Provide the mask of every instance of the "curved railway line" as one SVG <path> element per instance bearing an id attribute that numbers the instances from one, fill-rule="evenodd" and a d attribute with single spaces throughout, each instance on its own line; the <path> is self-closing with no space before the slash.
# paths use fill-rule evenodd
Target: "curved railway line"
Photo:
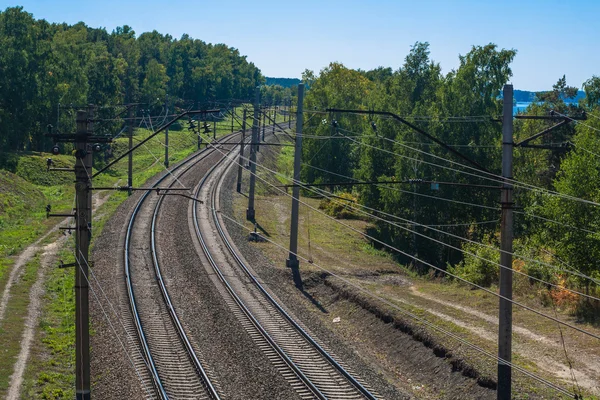
<path id="1" fill-rule="evenodd" d="M 156 220 L 164 197 L 150 196 L 152 192 L 148 191 L 141 196 L 132 213 L 127 229 L 124 252 L 124 264 L 128 298 L 142 353 L 153 384 L 155 393 L 159 399 L 220 399 L 219 394 L 191 343 L 174 308 L 162 276 L 157 254 L 157 247 L 155 235 Z M 177 181 L 172 174 L 184 174 L 215 151 L 205 149 L 177 166 L 173 170 L 154 183 L 153 188 L 168 181 L 168 187 L 172 187 Z M 144 290 L 137 291 L 136 287 L 144 286 Z"/>
<path id="2" fill-rule="evenodd" d="M 154 184 L 171 187 L 179 181 L 175 176 L 182 177 L 211 156 L 219 155 L 218 160 L 201 179 L 195 190 L 195 197 L 205 202 L 190 201 L 189 211 L 190 235 L 194 231 L 203 253 L 199 258 L 209 260 L 204 268 L 211 270 L 223 286 L 220 291 L 225 302 L 254 342 L 301 398 L 334 399 L 375 399 L 376 394 L 357 379 L 351 371 L 340 363 L 326 346 L 313 338 L 309 331 L 295 320 L 259 281 L 230 240 L 219 217 L 219 194 L 226 173 L 235 163 L 226 156 L 227 151 L 232 155 L 236 148 L 222 151 L 212 145 L 180 164 Z M 162 277 L 159 259 L 160 245 L 155 236 L 157 219 L 165 196 L 152 196 L 152 190 L 142 195 L 135 207 L 127 228 L 124 259 L 128 295 L 141 350 L 158 399 L 219 399 L 219 386 L 202 360 L 201 351 L 194 350 L 193 339 L 188 338 L 184 328 L 185 322 L 180 321 L 168 294 L 168 285 Z M 233 133 L 223 139 L 235 137 Z"/>

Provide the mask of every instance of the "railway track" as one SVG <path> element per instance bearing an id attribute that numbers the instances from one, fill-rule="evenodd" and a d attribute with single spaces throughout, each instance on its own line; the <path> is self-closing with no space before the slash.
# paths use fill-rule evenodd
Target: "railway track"
<path id="1" fill-rule="evenodd" d="M 219 399 L 218 386 L 209 375 L 200 356 L 191 343 L 174 308 L 161 273 L 155 231 L 156 222 L 164 196 L 153 195 L 152 190 L 143 194 L 136 205 L 129 221 L 126 234 L 124 253 L 124 260 L 127 295 L 144 361 L 153 384 L 155 399 Z M 214 153 L 216 149 L 205 149 L 180 164 L 156 182 L 152 187 L 173 187 L 178 181 L 175 175 L 181 176 Z M 233 133 L 222 140 L 226 140 L 235 136 Z"/>
<path id="2" fill-rule="evenodd" d="M 257 345 L 264 351 L 271 361 L 302 398 L 335 399 L 376 399 L 376 394 L 357 379 L 352 371 L 335 360 L 335 356 L 322 344 L 312 337 L 309 331 L 294 320 L 260 282 L 237 251 L 228 236 L 219 217 L 219 193 L 227 170 L 236 163 L 224 157 L 204 177 L 197 186 L 195 197 L 203 200 L 204 205 L 195 204 L 192 208 L 193 227 L 206 257 L 227 292 L 226 300 L 228 304 Z"/>
<path id="3" fill-rule="evenodd" d="M 258 280 L 230 241 L 217 212 L 219 208 L 219 192 L 225 172 L 235 164 L 223 155 L 228 153 L 231 157 L 236 150 L 218 150 L 219 145 L 214 145 L 183 162 L 156 182 L 153 187 L 172 187 L 182 177 L 208 157 L 219 160 L 202 178 L 195 192 L 195 197 L 204 201 L 204 206 L 192 201 L 190 207 L 193 227 L 206 259 L 223 286 L 221 292 L 227 304 L 254 342 L 301 398 L 336 399 L 375 399 L 375 393 L 354 377 L 354 373 L 337 361 L 329 349 L 317 340 L 289 314 Z M 124 256 L 127 295 L 144 362 L 154 389 L 153 393 L 146 397 L 162 399 L 219 399 L 220 386 L 207 370 L 200 353 L 186 333 L 169 296 L 167 286 L 162 276 L 159 253 L 160 246 L 155 236 L 157 220 L 164 197 L 148 190 L 138 201 L 127 226 Z M 226 142 L 236 134 L 221 139 Z"/>

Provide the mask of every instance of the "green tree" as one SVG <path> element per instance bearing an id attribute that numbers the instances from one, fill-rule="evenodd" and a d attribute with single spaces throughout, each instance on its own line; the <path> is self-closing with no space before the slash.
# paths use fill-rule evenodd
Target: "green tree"
<path id="1" fill-rule="evenodd" d="M 559 258 L 575 269 L 587 275 L 600 278 L 600 267 L 598 263 L 600 256 L 600 234 L 592 233 L 597 231 L 600 223 L 600 208 L 595 206 L 552 195 L 544 195 L 539 197 L 538 202 L 529 205 L 529 210 L 537 214 L 559 222 L 559 224 L 548 222 L 543 224 L 537 231 L 538 243 L 552 248 Z M 554 184 L 557 191 L 562 194 L 600 203 L 600 143 L 597 139 L 597 131 L 600 127 L 598 120 L 586 121 L 587 126 L 578 125 L 573 139 L 574 149 L 565 156 Z M 579 283 L 590 292 L 590 281 L 581 279 Z"/>
<path id="2" fill-rule="evenodd" d="M 144 72 L 144 76 L 141 88 L 141 99 L 150 105 L 163 102 L 166 94 L 166 88 L 169 78 L 166 73 L 166 68 L 155 59 L 151 59 L 148 63 Z"/>
<path id="3" fill-rule="evenodd" d="M 584 90 L 586 94 L 586 99 L 585 97 L 586 104 L 588 108 L 592 108 L 600 104 L 600 77 L 594 76 L 587 80 L 583 85 Z"/>

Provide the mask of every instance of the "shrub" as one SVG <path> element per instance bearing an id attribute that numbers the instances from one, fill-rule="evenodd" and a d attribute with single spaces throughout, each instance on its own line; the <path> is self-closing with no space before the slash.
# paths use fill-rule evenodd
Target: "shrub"
<path id="1" fill-rule="evenodd" d="M 462 249 L 475 255 L 465 254 L 464 259 L 454 266 L 448 266 L 448 272 L 483 287 L 488 287 L 498 282 L 499 276 L 499 267 L 498 265 L 500 257 L 498 250 L 486 247 L 480 246 L 476 244 L 465 242 L 462 247 Z M 496 241 L 489 236 L 483 237 L 483 243 L 488 244 L 497 245 Z"/>
<path id="2" fill-rule="evenodd" d="M 360 215 L 352 208 L 358 203 L 358 199 L 350 193 L 344 192 L 331 199 L 325 198 L 319 203 L 319 209 L 322 209 L 326 214 L 338 219 L 360 219 Z"/>

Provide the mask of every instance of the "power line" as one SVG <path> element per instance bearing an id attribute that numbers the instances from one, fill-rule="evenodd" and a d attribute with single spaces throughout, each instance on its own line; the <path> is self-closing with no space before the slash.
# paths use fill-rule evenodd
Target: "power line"
<path id="1" fill-rule="evenodd" d="M 600 155 L 582 147 L 582 146 L 576 144 L 570 141 L 566 143 L 568 143 L 573 146 L 581 150 L 582 150 L 587 153 L 597 157 L 600 157 Z"/>
<path id="2" fill-rule="evenodd" d="M 302 133 L 303 138 L 309 138 L 315 140 L 342 139 L 344 139 L 347 137 L 364 138 L 362 137 L 371 137 L 374 139 L 389 139 L 381 135 L 370 135 L 358 134 L 354 135 L 355 132 L 351 131 L 338 127 L 337 129 L 340 131 L 350 133 L 350 135 L 346 135 L 342 136 L 338 135 L 314 135 Z M 466 148 L 492 148 L 496 149 L 499 146 L 489 145 L 460 144 L 448 144 L 449 147 Z M 410 141 L 403 141 L 402 143 L 409 145 L 409 144 L 418 145 L 431 145 L 435 143 L 424 142 Z"/>
<path id="3" fill-rule="evenodd" d="M 554 110 L 554 114 L 555 113 L 558 115 L 568 119 L 571 121 L 576 123 L 576 124 L 584 126 L 594 131 L 599 132 L 600 132 L 600 129 L 593 127 L 578 120 L 574 119 L 570 117 L 560 113 Z"/>
<path id="4" fill-rule="evenodd" d="M 542 220 L 548 222 L 554 223 L 558 225 L 576 230 L 579 230 L 588 233 L 596 235 L 600 235 L 600 232 L 591 230 L 568 224 L 548 218 L 537 215 L 532 213 L 519 211 L 514 209 L 514 213 L 531 217 L 533 218 Z"/>
<path id="5" fill-rule="evenodd" d="M 499 249 L 493 246 L 482 243 L 457 235 L 441 230 L 397 216 L 357 203 L 358 206 L 376 213 L 405 222 L 413 226 L 419 226 L 464 241 L 496 251 L 513 255 L 516 257 L 532 262 L 547 266 L 563 272 L 572 273 L 572 272 L 550 264 Z M 347 203 L 344 206 L 362 213 L 365 215 L 408 231 L 440 244 L 503 268 L 512 269 L 491 260 L 436 239 L 388 220 L 382 218 L 374 214 L 363 211 Z M 565 287 L 561 285 L 554 284 L 532 276 L 520 271 L 513 271 L 544 284 L 565 290 L 584 297 L 600 301 L 600 299 Z M 332 193 L 318 188 L 314 189 L 309 185 L 305 185 L 299 182 L 298 185 L 309 191 L 322 195 L 331 200 Z M 289 180 L 293 180 L 281 174 L 279 175 Z M 276 173 L 274 170 L 270 172 Z"/>
<path id="6" fill-rule="evenodd" d="M 298 253 L 295 253 L 296 256 L 316 267 L 322 271 L 340 280 L 348 285 L 373 298 L 425 325 L 452 338 L 474 350 L 496 361 L 502 362 L 529 377 L 534 379 L 563 394 L 576 399 L 576 395 L 545 379 L 511 362 L 502 359 L 479 346 L 476 345 L 463 338 L 459 335 L 449 331 L 413 313 L 382 297 L 377 295 L 357 284 L 316 263 L 311 259 L 304 257 Z M 216 210 L 222 216 L 233 223 L 250 232 L 253 231 L 251 229 L 225 214 L 220 210 Z M 267 237 L 261 236 L 265 240 L 282 249 L 288 251 L 284 246 Z"/>
<path id="7" fill-rule="evenodd" d="M 600 336 L 575 326 L 570 323 L 562 321 L 514 300 L 510 299 L 495 292 L 436 266 L 413 255 L 403 251 L 359 230 L 332 217 L 320 210 L 313 207 L 305 202 L 299 200 L 300 203 L 323 215 L 327 218 L 367 238 L 416 261 L 428 266 L 444 274 L 454 278 L 492 295 L 516 305 L 535 314 L 554 321 L 593 338 L 600 339 Z M 267 181 L 256 173 L 252 174 L 268 185 L 286 196 L 291 197 L 290 194 Z M 237 164 L 237 160 L 231 158 L 225 153 L 215 147 L 211 142 L 207 142 L 211 146 L 225 157 Z M 278 173 L 263 166 L 255 163 L 271 173 L 279 174 Z"/>
<path id="8" fill-rule="evenodd" d="M 374 214 L 366 212 L 350 205 L 345 205 L 348 207 L 367 216 L 371 217 L 414 234 L 418 235 L 434 242 L 453 249 L 481 260 L 505 269 L 509 269 L 516 273 L 546 285 L 561 289 L 590 299 L 600 301 L 600 298 L 595 297 L 575 290 L 570 289 L 564 286 L 552 283 L 530 275 L 518 270 L 514 270 L 499 263 L 452 245 L 426 235 L 415 230 L 408 228 L 396 223 L 382 218 Z M 383 215 L 401 220 L 408 223 L 413 226 L 418 226 L 438 232 L 460 240 L 484 247 L 496 251 L 510 254 L 520 258 L 517 254 L 499 249 L 493 246 L 477 242 L 467 238 L 444 231 L 425 225 L 369 207 L 364 205 L 358 204 L 361 207 Z M 315 193 L 320 193 L 332 201 L 339 201 L 328 196 L 329 192 L 322 189 L 313 190 L 302 185 L 300 186 Z M 543 265 L 549 266 L 563 272 L 571 272 L 549 264 L 538 262 Z M 529 261 L 537 262 L 537 260 L 521 257 Z"/>
<path id="9" fill-rule="evenodd" d="M 150 396 L 150 392 L 147 387 L 138 370 L 126 349 L 124 344 L 118 334 L 108 315 L 105 310 L 92 285 L 85 273 L 83 273 L 83 268 L 78 258 L 79 257 L 75 257 L 76 263 L 82 272 L 82 274 L 85 278 L 89 286 L 92 290 L 93 295 L 101 309 L 101 310 L 113 333 L 120 345 L 122 349 L 133 368 L 140 382 L 142 387 L 146 393 L 146 395 Z M 121 322 L 121 325 L 128 336 L 129 334 Z M 90 270 L 88 264 L 88 271 L 92 271 Z M 141 359 L 145 362 L 144 358 Z"/>
<path id="10" fill-rule="evenodd" d="M 534 214 L 526 213 L 514 210 L 515 213 L 526 215 L 562 225 L 568 227 L 585 231 L 594 234 L 600 234 L 600 233 L 569 225 L 565 225 L 553 220 L 538 216 Z M 556 269 L 557 267 L 547 263 L 514 253 L 509 253 L 516 257 L 528 261 L 536 263 Z M 570 273 L 591 281 L 592 281 L 600 286 L 600 282 L 595 279 L 576 270 L 561 270 L 564 272 Z M 423 195 L 418 193 L 381 185 L 384 188 L 401 192 L 411 195 Z M 321 171 L 345 178 L 355 180 L 357 179 L 343 175 L 308 165 L 305 166 L 315 168 Z M 494 208 L 470 203 L 460 202 L 459 203 L 472 206 L 488 208 L 493 210 L 500 211 L 496 208 Z M 434 199 L 442 200 L 452 202 L 458 202 L 454 200 L 432 196 L 424 195 L 422 196 L 430 197 Z M 500 249 L 492 248 L 492 249 L 500 251 Z M 420 225 L 424 227 L 429 227 L 426 225 Z M 477 244 L 484 245 L 480 243 L 474 242 Z M 414 224 L 411 220 L 410 224 Z M 445 232 L 444 230 L 439 232 Z"/>
<path id="11" fill-rule="evenodd" d="M 516 186 L 529 190 L 535 191 L 539 191 L 545 194 L 551 195 L 582 203 L 600 206 L 600 203 L 572 196 L 546 189 L 530 184 L 508 178 L 504 178 L 498 175 L 488 172 L 482 171 L 476 168 L 459 163 L 430 153 L 405 145 L 403 146 L 415 151 L 441 160 L 453 164 L 488 175 L 490 176 L 483 176 L 478 174 L 457 169 L 408 156 L 355 140 L 350 137 L 346 137 L 351 141 L 359 145 L 364 146 L 396 156 L 439 168 L 448 170 L 466 175 L 501 183 L 511 183 Z"/>
<path id="12" fill-rule="evenodd" d="M 381 184 L 373 184 L 373 186 L 398 192 L 437 200 L 450 202 L 465 205 L 487 209 L 497 211 L 501 210 L 497 207 L 494 207 L 478 204 L 460 201 L 446 198 L 442 197 L 433 196 L 421 193 L 409 191 L 390 186 L 388 186 Z M 314 169 L 336 176 L 352 180 L 363 183 L 366 183 L 366 181 L 361 180 L 341 174 L 330 171 L 314 166 L 302 162 L 302 165 L 312 169 Z"/>

